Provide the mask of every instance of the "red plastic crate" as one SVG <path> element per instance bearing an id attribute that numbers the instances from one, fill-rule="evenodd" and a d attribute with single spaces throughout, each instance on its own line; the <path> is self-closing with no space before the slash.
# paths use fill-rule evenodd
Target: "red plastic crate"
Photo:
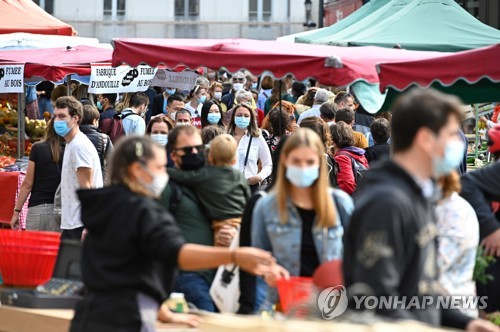
<path id="1" fill-rule="evenodd" d="M 308 302 L 313 292 L 313 283 L 312 278 L 308 277 L 290 277 L 289 280 L 282 279 L 277 281 L 277 287 L 282 311 L 286 314 L 290 310 L 293 305 L 297 305 L 303 303 Z"/>
<path id="2" fill-rule="evenodd" d="M 4 285 L 21 286 L 36 286 L 44 283 L 50 279 L 52 275 L 58 252 L 60 241 L 60 234 L 52 232 L 18 231 L 6 230 L 0 230 L 0 269 Z"/>

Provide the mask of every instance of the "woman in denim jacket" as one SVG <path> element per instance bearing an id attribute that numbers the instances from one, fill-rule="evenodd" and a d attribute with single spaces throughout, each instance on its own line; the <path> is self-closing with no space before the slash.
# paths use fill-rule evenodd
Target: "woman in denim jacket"
<path id="1" fill-rule="evenodd" d="M 277 263 L 286 269 L 290 275 L 310 277 L 320 264 L 336 259 L 341 259 L 343 254 L 343 246 L 342 241 L 344 230 L 353 209 L 352 199 L 342 191 L 329 188 L 329 183 L 325 160 L 323 143 L 316 133 L 309 129 L 303 128 L 291 136 L 284 145 L 277 174 L 276 184 L 273 191 L 258 201 L 253 213 L 252 224 L 252 245 L 272 252 L 277 259 Z M 266 275 L 266 280 L 270 286 L 274 285 L 275 279 L 283 272 L 277 271 L 278 276 L 274 275 Z"/>

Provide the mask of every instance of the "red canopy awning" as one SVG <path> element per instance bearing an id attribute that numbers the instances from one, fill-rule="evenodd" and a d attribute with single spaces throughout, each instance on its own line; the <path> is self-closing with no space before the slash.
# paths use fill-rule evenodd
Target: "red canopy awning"
<path id="1" fill-rule="evenodd" d="M 385 91 L 386 88 L 392 88 L 398 91 L 404 91 L 412 85 L 417 85 L 421 87 L 427 87 L 434 83 L 447 87 L 452 85 L 462 80 L 468 84 L 473 84 L 484 78 L 496 83 L 500 83 L 500 44 L 492 46 L 450 54 L 442 54 L 429 59 L 424 60 L 408 61 L 396 63 L 386 62 L 378 65 L 380 74 L 381 91 Z"/>
<path id="2" fill-rule="evenodd" d="M 104 62 L 111 62 L 112 50 L 103 48 L 84 46 L 78 46 L 73 48 L 54 48 L 26 50 L 0 51 L 0 61 L 11 62 L 25 63 L 25 68 L 24 73 L 26 79 L 35 78 L 42 78 L 54 82 L 62 81 L 67 75 L 74 74 L 82 76 L 88 76 L 91 72 L 91 63 Z"/>
<path id="3" fill-rule="evenodd" d="M 424 52 L 374 47 L 359 47 L 349 48 L 319 45 L 298 44 L 275 41 L 267 41 L 243 39 L 155 39 L 125 38 L 114 40 L 113 65 L 127 64 L 133 67 L 143 64 L 147 64 L 153 67 L 163 64 L 171 68 L 182 65 L 192 68 L 203 66 L 214 69 L 226 67 L 231 73 L 245 68 L 255 75 L 259 75 L 266 71 L 270 71 L 277 77 L 282 77 L 288 74 L 293 74 L 297 79 L 302 80 L 311 77 L 318 79 L 323 85 L 344 86 L 360 80 L 376 84 L 379 80 L 375 64 L 384 61 L 405 61 L 433 57 L 438 52 Z"/>
<path id="4" fill-rule="evenodd" d="M 61 35 L 65 35 L 72 36 L 77 34 L 73 27 L 52 16 L 42 9 L 31 0 L 0 0 L 0 15 L 2 23 L 0 25 L 0 34 L 5 34 L 9 33 L 22 32 L 38 34 Z"/>

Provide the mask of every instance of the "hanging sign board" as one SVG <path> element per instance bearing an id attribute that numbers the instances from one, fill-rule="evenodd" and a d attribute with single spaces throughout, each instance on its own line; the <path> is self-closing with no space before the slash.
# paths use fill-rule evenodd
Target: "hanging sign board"
<path id="1" fill-rule="evenodd" d="M 175 88 L 178 90 L 192 90 L 195 86 L 198 75 L 196 72 L 190 71 L 176 72 L 161 68 L 159 68 L 156 73 L 151 85 L 161 87 Z"/>
<path id="2" fill-rule="evenodd" d="M 109 64 L 91 64 L 91 73 L 88 92 L 93 93 L 121 93 L 146 91 L 149 87 L 158 69 L 147 66 L 139 66 L 136 68 L 125 66 L 113 67 Z"/>
<path id="3" fill-rule="evenodd" d="M 0 93 L 24 93 L 24 64 L 0 64 Z"/>

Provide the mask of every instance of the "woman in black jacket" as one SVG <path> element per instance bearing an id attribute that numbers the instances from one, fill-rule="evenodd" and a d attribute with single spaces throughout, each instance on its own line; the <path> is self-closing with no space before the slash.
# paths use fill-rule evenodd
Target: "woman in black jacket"
<path id="1" fill-rule="evenodd" d="M 112 158 L 109 177 L 111 185 L 102 189 L 80 190 L 78 194 L 82 208 L 82 220 L 87 230 L 87 235 L 83 245 L 82 268 L 82 276 L 88 292 L 76 308 L 75 316 L 72 322 L 71 331 L 154 331 L 157 311 L 170 292 L 175 270 L 178 266 L 183 270 L 196 270 L 214 268 L 223 264 L 236 263 L 243 269 L 260 275 L 268 272 L 275 262 L 269 253 L 253 248 L 240 248 L 235 250 L 219 247 L 210 247 L 186 243 L 171 214 L 166 211 L 157 200 L 168 182 L 168 176 L 166 172 L 166 156 L 162 147 L 151 141 L 149 137 L 130 136 L 122 140 L 118 145 Z"/>

